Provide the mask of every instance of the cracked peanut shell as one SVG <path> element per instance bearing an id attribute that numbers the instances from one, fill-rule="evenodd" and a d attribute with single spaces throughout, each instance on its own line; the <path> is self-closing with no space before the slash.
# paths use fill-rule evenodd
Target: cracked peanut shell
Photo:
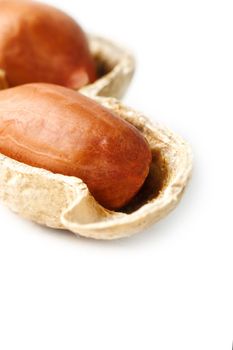
<path id="1" fill-rule="evenodd" d="M 190 148 L 183 139 L 169 130 L 157 124 L 152 125 L 146 117 L 112 98 L 96 97 L 95 100 L 116 113 L 133 125 L 145 136 L 149 143 L 153 158 L 148 178 L 139 193 L 130 204 L 118 212 L 107 210 L 97 203 L 90 193 L 84 182 L 78 178 L 52 173 L 46 170 L 29 166 L 0 154 L 0 199 L 11 209 L 26 218 L 43 225 L 55 228 L 69 230 L 78 235 L 98 239 L 112 239 L 129 236 L 157 221 L 169 213 L 178 203 L 183 193 L 191 174 L 192 160 Z"/>

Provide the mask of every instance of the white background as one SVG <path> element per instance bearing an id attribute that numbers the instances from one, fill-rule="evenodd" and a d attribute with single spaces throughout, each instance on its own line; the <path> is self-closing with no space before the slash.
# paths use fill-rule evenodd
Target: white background
<path id="1" fill-rule="evenodd" d="M 233 231 L 232 227 L 233 175 L 232 159 L 233 131 L 233 1 L 197 0 L 114 1 L 106 0 L 59 1 L 51 0 L 47 2 L 64 9 L 79 20 L 86 30 L 111 38 L 130 48 L 137 56 L 138 69 L 132 85 L 125 99 L 125 103 L 145 112 L 152 119 L 163 123 L 182 135 L 191 143 L 195 157 L 193 178 L 180 205 L 168 217 L 146 231 L 129 239 L 109 242 L 99 242 L 75 237 L 71 234 L 41 227 L 21 219 L 0 205 L 0 350 L 49 350 L 53 349 L 108 350 L 132 349 L 159 350 L 216 350 L 231 349 L 233 337 Z"/>

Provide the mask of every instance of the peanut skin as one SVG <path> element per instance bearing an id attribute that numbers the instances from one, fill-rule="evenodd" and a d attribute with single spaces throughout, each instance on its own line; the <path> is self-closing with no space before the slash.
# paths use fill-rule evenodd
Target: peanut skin
<path id="1" fill-rule="evenodd" d="M 96 102 L 72 90 L 51 84 L 34 83 L 8 89 L 0 92 L 0 152 L 7 156 L 32 166 L 46 169 L 56 173 L 79 177 L 86 183 L 90 191 L 99 203 L 109 209 L 117 209 L 127 204 L 138 191 L 144 182 L 148 174 L 152 156 L 148 143 L 136 128 Z"/>
<path id="2" fill-rule="evenodd" d="M 90 53 L 87 40 L 84 33 L 78 24 L 71 18 L 61 11 L 47 5 L 31 1 L 21 0 L 0 0 L 0 69 L 5 70 L 7 80 L 10 87 L 33 82 L 44 82 L 62 85 L 73 89 L 77 89 L 87 84 L 92 82 L 96 79 L 95 66 L 93 59 Z"/>

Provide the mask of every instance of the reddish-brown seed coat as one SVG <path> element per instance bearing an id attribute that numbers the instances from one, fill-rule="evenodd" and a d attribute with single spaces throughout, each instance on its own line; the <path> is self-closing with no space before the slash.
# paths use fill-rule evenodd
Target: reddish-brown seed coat
<path id="1" fill-rule="evenodd" d="M 47 5 L 25 0 L 0 0 L 0 69 L 6 70 L 6 75 L 8 82 L 11 87 L 32 82 L 44 82 L 57 84 L 76 89 L 94 81 L 96 77 L 95 70 L 95 65 L 89 50 L 88 43 L 84 33 L 78 24 L 71 18 L 61 11 Z"/>
<path id="2" fill-rule="evenodd" d="M 12 158 L 33 166 L 47 169 L 55 173 L 79 177 L 84 181 L 95 198 L 105 207 L 111 209 L 116 209 L 126 205 L 139 190 L 148 174 L 151 161 L 151 152 L 148 144 L 142 135 L 135 127 L 123 120 L 118 116 L 90 99 L 78 93 L 64 87 L 48 84 L 30 84 L 5 90 L 0 92 L 0 152 Z"/>

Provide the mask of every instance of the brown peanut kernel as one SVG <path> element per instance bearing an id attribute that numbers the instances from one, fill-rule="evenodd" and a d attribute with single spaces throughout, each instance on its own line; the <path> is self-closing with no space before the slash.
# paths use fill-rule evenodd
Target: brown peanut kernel
<path id="1" fill-rule="evenodd" d="M 53 172 L 80 178 L 86 183 L 90 191 L 99 203 L 110 209 L 116 209 L 126 205 L 142 186 L 148 174 L 152 156 L 148 143 L 136 128 L 116 115 L 92 100 L 78 93 L 64 87 L 48 84 L 28 84 L 22 86 L 9 89 L 0 92 L 0 152 L 12 158 L 29 165 L 49 170 Z"/>
<path id="2" fill-rule="evenodd" d="M 6 1 L 2 0 L 0 4 L 0 68 L 6 72 L 7 81 L 10 87 L 33 82 L 41 82 L 52 83 L 62 85 L 73 89 L 77 89 L 89 83 L 91 83 L 96 79 L 95 64 L 88 47 L 88 42 L 84 33 L 80 26 L 71 18 L 61 11 L 51 6 L 31 1 L 19 0 Z"/>

